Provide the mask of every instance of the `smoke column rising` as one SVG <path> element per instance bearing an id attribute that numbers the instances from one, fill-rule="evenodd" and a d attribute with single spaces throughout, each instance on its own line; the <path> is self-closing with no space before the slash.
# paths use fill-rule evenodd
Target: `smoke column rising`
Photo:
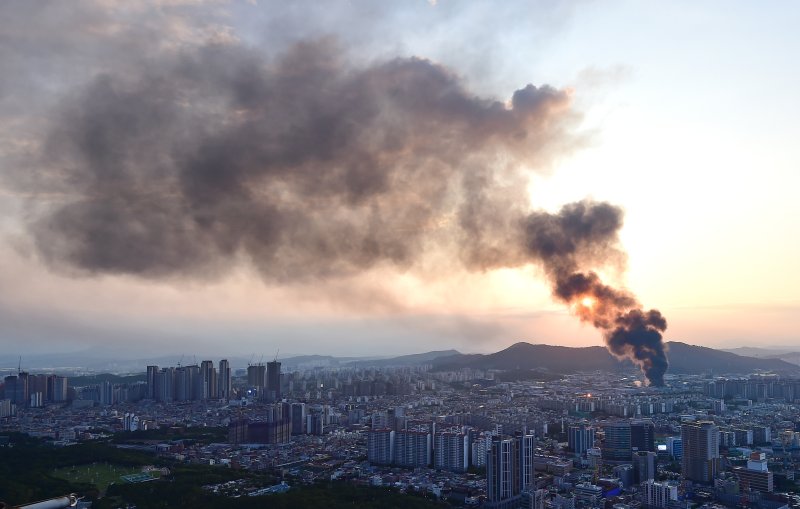
<path id="1" fill-rule="evenodd" d="M 584 268 L 606 265 L 611 259 L 624 264 L 624 254 L 619 251 L 618 232 L 622 225 L 622 210 L 607 203 L 581 202 L 564 206 L 558 214 L 533 213 L 525 220 L 526 244 L 533 258 L 542 264 L 552 284 L 554 297 L 567 304 L 582 321 L 590 323 L 601 331 L 609 351 L 620 359 L 627 358 L 641 368 L 650 385 L 661 386 L 668 364 L 662 333 L 666 330 L 666 321 L 658 310 L 643 311 L 635 297 L 625 290 L 616 289 L 603 283 L 597 273 Z"/>
<path id="2" fill-rule="evenodd" d="M 73 274 L 126 274 L 144 278 L 215 278 L 240 262 L 254 266 L 267 284 L 287 284 L 318 279 L 346 278 L 371 270 L 418 271 L 438 262 L 438 271 L 481 271 L 539 263 L 552 283 L 554 297 L 568 304 L 579 317 L 601 330 L 612 353 L 638 363 L 652 384 L 660 384 L 667 365 L 660 332 L 667 326 L 657 311 L 643 312 L 633 295 L 604 285 L 592 269 L 625 262 L 618 241 L 622 212 L 609 204 L 586 201 L 565 206 L 559 214 L 531 213 L 526 189 L 529 171 L 548 167 L 552 160 L 581 143 L 571 132 L 576 116 L 569 108 L 569 92 L 530 84 L 514 92 L 508 102 L 475 96 L 451 70 L 420 58 L 400 58 L 358 66 L 349 61 L 333 40 L 302 41 L 274 59 L 234 42 L 161 53 L 125 70 L 100 74 L 66 97 L 53 119 L 33 173 L 20 173 L 17 184 L 24 191 L 62 197 L 31 220 L 29 230 L 43 259 L 55 269 Z"/>

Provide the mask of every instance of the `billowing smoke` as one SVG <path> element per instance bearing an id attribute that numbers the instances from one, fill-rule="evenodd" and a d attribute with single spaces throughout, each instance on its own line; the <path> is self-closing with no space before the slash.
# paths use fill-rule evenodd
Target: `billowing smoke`
<path id="1" fill-rule="evenodd" d="M 216 45 L 154 61 L 130 74 L 102 75 L 67 100 L 45 146 L 45 162 L 52 170 L 38 180 L 69 200 L 32 225 L 39 249 L 50 262 L 91 273 L 123 273 L 149 277 L 214 275 L 241 258 L 250 260 L 267 281 L 287 282 L 320 277 L 347 276 L 386 264 L 407 271 L 430 252 L 459 253 L 469 267 L 507 265 L 514 214 L 527 207 L 522 165 L 539 166 L 575 143 L 566 131 L 571 119 L 568 93 L 547 86 L 518 89 L 508 104 L 475 96 L 447 69 L 419 58 L 397 59 L 362 67 L 350 64 L 330 41 L 299 44 L 273 62 L 237 45 Z"/>
<path id="2" fill-rule="evenodd" d="M 146 278 L 214 278 L 239 262 L 254 265 L 267 283 L 289 284 L 301 281 L 348 277 L 370 270 L 414 271 L 437 263 L 441 270 L 486 270 L 540 263 L 553 283 L 554 295 L 603 332 L 611 352 L 640 364 L 651 383 L 659 383 L 667 364 L 659 333 L 666 325 L 656 312 L 643 313 L 633 296 L 603 284 L 591 268 L 624 261 L 616 235 L 622 223 L 620 210 L 604 203 L 582 202 L 566 206 L 558 215 L 531 213 L 526 189 L 529 171 L 546 168 L 554 158 L 572 149 L 580 140 L 571 134 L 574 118 L 567 91 L 529 85 L 514 92 L 508 102 L 475 96 L 449 69 L 420 58 L 401 58 L 364 65 L 353 64 L 330 40 L 299 43 L 274 60 L 236 43 L 217 44 L 154 56 L 127 70 L 103 74 L 65 98 L 50 130 L 35 172 L 20 183 L 59 201 L 31 221 L 30 230 L 43 259 L 57 269 L 84 274 L 126 274 Z M 591 306 L 575 306 L 584 298 L 594 299 Z"/>
<path id="3" fill-rule="evenodd" d="M 597 273 L 584 268 L 607 265 L 610 260 L 622 261 L 623 255 L 619 250 L 618 232 L 622 224 L 622 210 L 609 204 L 581 202 L 565 206 L 558 214 L 533 213 L 525 221 L 526 242 L 531 254 L 542 263 L 552 283 L 554 296 L 569 305 L 574 313 L 582 320 L 601 330 L 609 351 L 619 358 L 628 358 L 642 369 L 650 385 L 663 385 L 663 377 L 669 365 L 661 333 L 666 330 L 666 321 L 658 310 L 643 311 L 636 298 L 624 289 L 617 289 L 603 283 Z"/>
<path id="4" fill-rule="evenodd" d="M 631 359 L 642 369 L 651 385 L 664 386 L 663 376 L 669 366 L 664 345 L 662 341 L 662 332 L 666 330 L 667 325 L 665 319 L 658 310 L 650 310 L 646 312 L 640 309 L 631 309 L 625 313 L 618 315 L 615 320 L 613 328 L 605 332 L 605 337 L 609 350 L 619 357 L 626 357 Z"/>

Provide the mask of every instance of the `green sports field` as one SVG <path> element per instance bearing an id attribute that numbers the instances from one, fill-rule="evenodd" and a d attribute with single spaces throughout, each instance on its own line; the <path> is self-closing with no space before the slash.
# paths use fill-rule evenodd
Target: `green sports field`
<path id="1" fill-rule="evenodd" d="M 123 466 L 106 463 L 92 463 L 94 464 L 66 467 L 53 471 L 53 476 L 67 480 L 71 482 L 88 483 L 93 484 L 97 487 L 101 494 L 105 492 L 109 484 L 126 482 L 120 476 L 140 473 L 140 468 Z"/>

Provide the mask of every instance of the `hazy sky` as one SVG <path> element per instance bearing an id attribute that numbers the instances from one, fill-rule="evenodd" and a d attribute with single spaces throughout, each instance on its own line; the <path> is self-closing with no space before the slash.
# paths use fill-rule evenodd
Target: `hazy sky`
<path id="1" fill-rule="evenodd" d="M 490 192 L 480 194 L 485 212 L 504 202 L 555 213 L 564 204 L 588 199 L 609 202 L 625 210 L 620 242 L 627 254 L 627 271 L 615 263 L 597 270 L 637 295 L 643 306 L 660 308 L 669 322 L 666 339 L 717 347 L 800 345 L 800 276 L 795 266 L 800 256 L 800 130 L 799 5 L 791 2 L 492 2 L 428 1 L 236 2 L 188 0 L 51 2 L 23 0 L 0 3 L 0 259 L 0 350 L 20 354 L 106 347 L 127 352 L 238 354 L 270 352 L 386 355 L 447 348 L 486 353 L 520 341 L 569 345 L 603 344 L 599 332 L 573 318 L 563 304 L 554 301 L 540 265 L 519 261 L 497 242 L 503 223 L 476 226 L 495 253 L 463 253 L 464 239 L 451 239 L 451 215 L 473 196 L 442 187 L 474 165 L 493 165 Z M 134 186 L 154 202 L 135 201 L 143 215 L 180 216 L 185 211 L 168 206 L 184 173 L 170 173 L 164 154 L 180 162 L 208 152 L 236 168 L 280 157 L 294 172 L 279 190 L 243 190 L 260 215 L 269 214 L 278 195 L 294 202 L 276 205 L 295 231 L 276 256 L 268 229 L 255 231 L 232 223 L 253 220 L 228 200 L 196 221 L 221 221 L 198 238 L 181 223 L 152 236 L 148 219 L 117 235 L 119 200 L 94 207 L 109 188 L 131 208 L 131 194 L 120 187 Z M 335 165 L 360 167 L 341 177 L 371 197 L 375 186 L 396 184 L 371 180 L 372 164 L 403 167 L 403 193 L 391 192 L 369 210 L 383 221 L 372 236 L 361 232 L 374 224 L 356 215 L 362 205 L 350 186 L 341 196 L 314 164 L 333 153 Z M 286 145 L 309 143 L 315 161 L 299 164 L 293 151 L 256 146 L 275 134 L 262 122 L 247 123 L 262 107 L 284 126 L 298 124 L 291 101 L 299 98 L 323 113 L 310 124 L 321 129 L 286 138 Z M 408 81 L 416 87 L 457 89 L 456 102 L 425 107 L 413 97 L 398 110 L 385 109 L 385 89 Z M 335 265 L 306 254 L 321 247 L 313 230 L 331 219 L 324 246 L 337 252 Z M 374 133 L 328 138 L 325 121 L 345 130 L 367 120 L 377 125 Z M 80 167 L 84 163 L 94 168 L 121 167 L 111 183 Z M 89 255 L 74 257 L 75 236 L 97 240 Z M 350 236 L 379 246 L 368 257 L 341 239 Z M 314 58 L 322 74 L 317 83 L 303 60 Z M 190 199 L 208 200 L 210 190 L 191 188 Z M 236 229 L 237 248 L 218 247 Z M 123 132 L 101 118 L 139 126 Z M 102 155 L 86 162 L 84 153 L 102 144 Z M 135 136 L 136 143 L 117 146 L 114 136 Z M 419 207 L 407 196 L 417 186 Z M 515 139 L 520 129 L 536 138 Z M 71 203 L 91 203 L 76 212 Z M 339 155 L 337 144 L 353 147 Z"/>

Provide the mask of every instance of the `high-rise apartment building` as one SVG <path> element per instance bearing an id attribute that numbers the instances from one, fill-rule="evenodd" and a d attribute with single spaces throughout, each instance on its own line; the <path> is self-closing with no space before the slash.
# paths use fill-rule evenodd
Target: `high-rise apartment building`
<path id="1" fill-rule="evenodd" d="M 226 359 L 219 360 L 218 379 L 218 397 L 226 401 L 230 399 L 232 395 L 232 374 L 229 361 Z"/>
<path id="2" fill-rule="evenodd" d="M 633 465 L 629 464 L 621 464 L 614 467 L 613 470 L 614 476 L 619 479 L 622 483 L 624 488 L 629 488 L 635 484 L 635 473 Z"/>
<path id="3" fill-rule="evenodd" d="M 575 454 L 579 456 L 584 455 L 589 448 L 594 447 L 595 437 L 595 428 L 581 424 L 576 426 L 570 426 L 568 429 L 568 445 L 570 450 Z"/>
<path id="4" fill-rule="evenodd" d="M 291 404 L 291 421 L 292 435 L 300 435 L 305 433 L 306 421 L 306 404 L 301 402 L 296 402 Z"/>
<path id="5" fill-rule="evenodd" d="M 669 505 L 670 501 L 678 501 L 678 495 L 677 487 L 675 484 L 666 482 L 656 482 L 650 480 L 642 483 L 642 504 L 647 509 L 666 509 Z"/>
<path id="6" fill-rule="evenodd" d="M 367 439 L 368 461 L 373 464 L 388 465 L 394 461 L 395 454 L 394 450 L 395 446 L 395 431 L 388 428 L 382 429 L 374 429 L 369 431 Z"/>
<path id="7" fill-rule="evenodd" d="M 290 405 L 283 402 L 266 406 L 264 419 L 257 421 L 248 421 L 247 419 L 235 420 L 229 424 L 229 442 L 235 443 L 289 444 L 291 433 Z"/>
<path id="8" fill-rule="evenodd" d="M 184 375 L 185 379 L 184 384 L 186 388 L 186 396 L 188 400 L 193 401 L 201 399 L 202 392 L 200 371 L 200 367 L 195 364 L 192 365 L 184 366 L 185 371 Z"/>
<path id="9" fill-rule="evenodd" d="M 157 399 L 156 384 L 156 375 L 159 371 L 159 367 L 155 365 L 148 365 L 147 368 L 147 395 L 146 399 L 150 399 L 153 400 Z"/>
<path id="10" fill-rule="evenodd" d="M 147 366 L 147 384 L 143 396 L 147 399 L 153 399 L 164 402 L 179 401 L 191 401 L 221 398 L 223 393 L 219 383 L 225 383 L 229 392 L 231 387 L 230 369 L 226 360 L 220 361 L 220 366 L 226 369 L 226 377 L 220 378 L 212 360 L 204 360 L 199 367 L 195 364 L 186 366 L 170 367 L 159 369 L 156 365 Z"/>
<path id="11" fill-rule="evenodd" d="M 642 483 L 651 480 L 655 480 L 657 472 L 656 471 L 656 453 L 648 451 L 635 451 L 633 455 L 634 475 L 636 483 Z"/>
<path id="12" fill-rule="evenodd" d="M 212 360 L 203 360 L 200 365 L 200 395 L 199 399 L 205 400 L 210 399 L 216 399 L 218 394 L 217 385 L 217 377 L 216 368 L 215 368 Z"/>
<path id="13" fill-rule="evenodd" d="M 67 377 L 55 375 L 52 378 L 52 401 L 57 402 L 62 402 L 67 401 L 68 393 L 68 381 Z"/>
<path id="14" fill-rule="evenodd" d="M 10 399 L 13 403 L 19 407 L 27 407 L 30 402 L 30 385 L 29 374 L 26 372 L 20 372 L 16 375 L 8 376 L 5 379 L 5 389 L 6 397 Z"/>
<path id="15" fill-rule="evenodd" d="M 756 445 L 763 445 L 771 443 L 771 428 L 768 426 L 755 426 L 752 428 L 753 438 L 753 443 Z M 798 395 L 798 399 L 800 399 L 800 395 Z"/>
<path id="16" fill-rule="evenodd" d="M 713 422 L 705 421 L 683 423 L 681 428 L 682 452 L 682 474 L 684 478 L 699 483 L 708 484 L 712 483 L 718 472 L 720 459 L 719 448 L 719 429 Z"/>
<path id="17" fill-rule="evenodd" d="M 27 406 L 31 396 L 29 375 L 24 371 L 17 373 L 17 388 L 15 394 L 17 405 L 22 406 Z"/>
<path id="18" fill-rule="evenodd" d="M 49 389 L 53 385 L 47 383 L 51 375 L 40 374 L 38 375 L 29 375 L 29 396 L 36 394 L 41 394 L 35 398 L 44 401 L 50 401 L 51 399 Z"/>
<path id="19" fill-rule="evenodd" d="M 395 432 L 395 464 L 408 467 L 426 467 L 430 465 L 432 460 L 432 438 L 430 432 L 419 429 L 417 430 L 405 430 Z"/>
<path id="20" fill-rule="evenodd" d="M 394 427 L 394 422 L 390 418 L 388 411 L 382 410 L 384 411 L 377 411 L 373 412 L 370 418 L 371 422 L 371 427 L 374 429 L 390 428 Z"/>
<path id="21" fill-rule="evenodd" d="M 733 431 L 735 445 L 742 446 L 748 446 L 753 445 L 754 441 L 753 432 L 751 429 L 738 428 L 734 428 Z"/>
<path id="22" fill-rule="evenodd" d="M 486 466 L 487 454 L 491 446 L 491 437 L 487 434 L 483 434 L 476 438 L 471 445 L 472 453 L 472 465 L 480 468 Z"/>
<path id="23" fill-rule="evenodd" d="M 306 426 L 305 430 L 306 434 L 313 435 L 323 435 L 325 428 L 325 423 L 324 414 L 316 412 L 306 414 Z"/>
<path id="24" fill-rule="evenodd" d="M 4 378 L 4 390 L 6 399 L 10 400 L 11 404 L 17 404 L 16 397 L 17 385 L 18 377 L 15 375 L 9 375 Z"/>
<path id="25" fill-rule="evenodd" d="M 194 384 L 187 367 L 177 367 L 175 370 L 174 399 L 177 401 L 188 401 L 194 399 Z"/>
<path id="26" fill-rule="evenodd" d="M 0 418 L 9 417 L 13 415 L 13 406 L 11 400 L 7 398 L 3 399 L 0 399 Z"/>
<path id="27" fill-rule="evenodd" d="M 281 387 L 281 363 L 277 361 L 267 362 L 266 379 L 266 384 L 267 398 L 273 401 L 277 401 L 282 398 Z"/>
<path id="28" fill-rule="evenodd" d="M 667 437 L 667 449 L 669 454 L 673 459 L 680 460 L 682 459 L 683 448 L 682 445 L 682 441 L 680 437 Z"/>
<path id="29" fill-rule="evenodd" d="M 174 399 L 174 390 L 175 368 L 169 367 L 156 372 L 154 381 L 155 391 L 155 400 L 162 402 L 172 402 Z"/>
<path id="30" fill-rule="evenodd" d="M 254 364 L 248 365 L 247 372 L 247 382 L 248 386 L 253 388 L 262 389 L 265 387 L 266 373 L 266 365 L 260 364 Z"/>
<path id="31" fill-rule="evenodd" d="M 461 432 L 452 431 L 436 432 L 434 442 L 434 467 L 438 469 L 461 472 L 466 471 L 469 466 L 470 446 L 469 435 Z"/>
<path id="32" fill-rule="evenodd" d="M 637 451 L 646 451 L 655 452 L 655 431 L 653 422 L 650 420 L 633 420 L 630 424 L 630 437 L 632 450 Z"/>
<path id="33" fill-rule="evenodd" d="M 534 442 L 533 435 L 518 434 L 513 437 L 493 436 L 486 460 L 487 474 L 487 485 L 488 507 L 502 509 L 517 507 L 520 503 L 525 492 L 534 488 L 533 448 Z"/>
<path id="34" fill-rule="evenodd" d="M 106 380 L 100 383 L 99 388 L 99 401 L 101 405 L 112 405 L 116 403 L 114 396 L 114 386 L 110 381 Z"/>
<path id="35" fill-rule="evenodd" d="M 521 446 L 520 469 L 520 487 L 522 491 L 527 491 L 533 489 L 535 484 L 535 469 L 534 464 L 535 438 L 534 434 L 522 433 L 516 433 L 514 439 L 518 440 Z"/>
<path id="36" fill-rule="evenodd" d="M 503 507 L 504 503 L 511 505 L 513 500 L 517 499 L 521 492 L 520 486 L 518 465 L 520 461 L 521 449 L 515 439 L 496 436 L 492 440 L 487 456 L 487 490 L 488 502 L 494 507 Z"/>
<path id="37" fill-rule="evenodd" d="M 616 421 L 607 423 L 603 426 L 605 437 L 602 449 L 602 456 L 603 460 L 614 461 L 631 461 L 631 424 L 627 421 Z"/>
<path id="38" fill-rule="evenodd" d="M 249 420 L 245 418 L 231 420 L 228 426 L 228 442 L 232 444 L 240 444 L 248 442 L 248 434 Z"/>

